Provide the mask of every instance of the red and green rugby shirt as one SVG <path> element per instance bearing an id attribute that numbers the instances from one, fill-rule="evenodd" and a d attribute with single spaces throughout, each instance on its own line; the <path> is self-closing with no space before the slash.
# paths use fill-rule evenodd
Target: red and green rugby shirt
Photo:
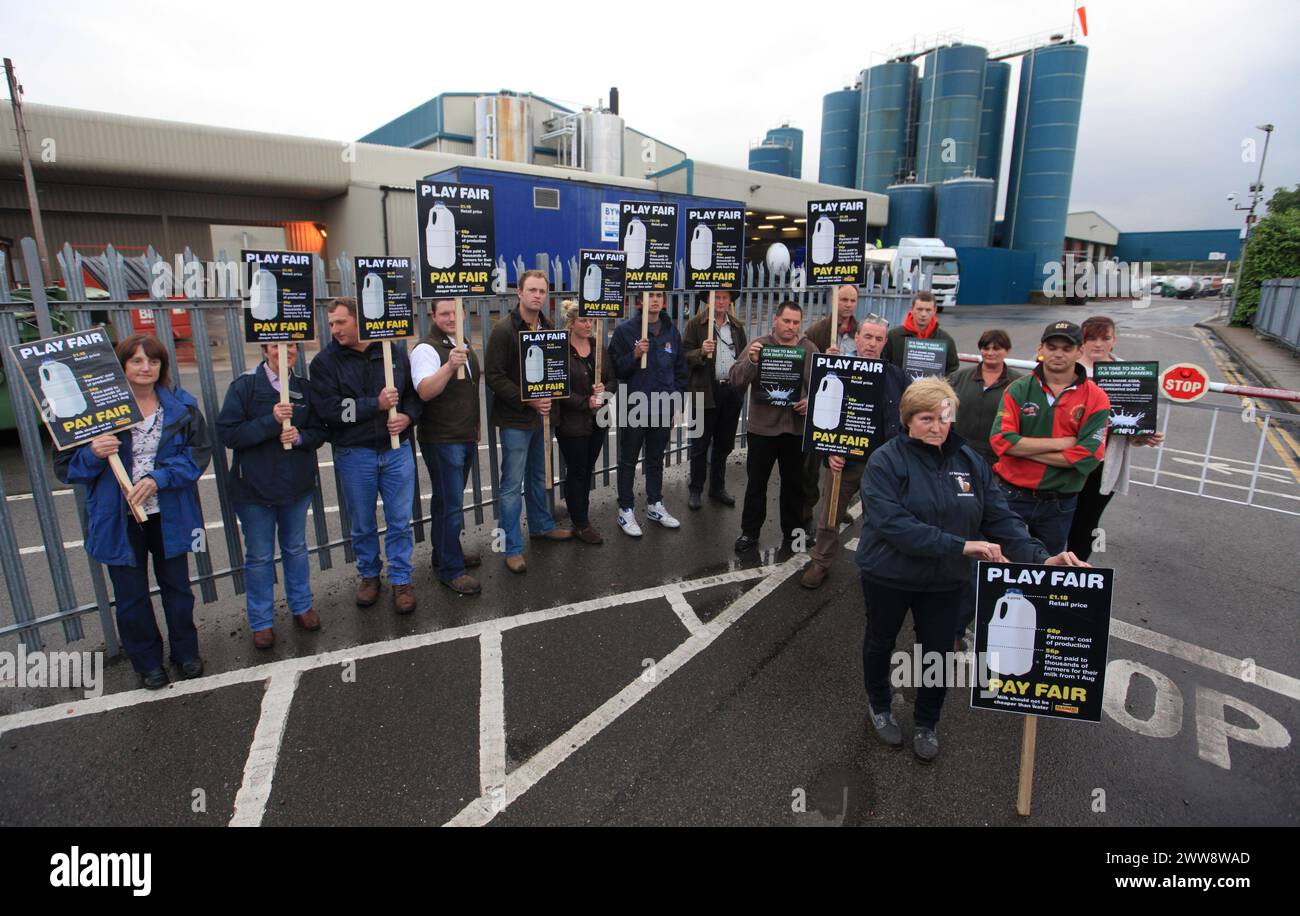
<path id="1" fill-rule="evenodd" d="M 1023 488 L 1047 490 L 1063 493 L 1077 493 L 1082 489 L 1087 477 L 1103 460 L 1110 410 L 1108 395 L 1089 379 L 1083 367 L 1076 365 L 1076 380 L 1051 402 L 1040 363 L 1030 375 L 1021 377 L 1008 386 L 990 431 L 990 444 L 999 458 L 992 469 L 1009 483 Z M 1032 459 L 1009 454 L 1009 449 L 1024 437 L 1039 438 L 1073 437 L 1078 443 L 1061 454 L 1073 465 L 1069 468 L 1054 467 Z"/>

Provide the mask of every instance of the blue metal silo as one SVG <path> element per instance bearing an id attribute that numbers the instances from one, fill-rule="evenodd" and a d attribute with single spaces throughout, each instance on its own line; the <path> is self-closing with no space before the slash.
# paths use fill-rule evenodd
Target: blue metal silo
<path id="1" fill-rule="evenodd" d="M 975 171 L 976 177 L 992 179 L 994 183 L 995 203 L 998 184 L 1011 70 L 1011 64 L 1001 61 L 990 61 L 986 66 L 979 139 Z"/>
<path id="2" fill-rule="evenodd" d="M 765 142 L 749 149 L 749 170 L 792 177 L 793 165 L 793 151 L 791 147 L 784 145 L 771 145 Z"/>
<path id="3" fill-rule="evenodd" d="M 1022 59 L 1004 219 L 1004 240 L 1008 247 L 1032 251 L 1035 256 L 1033 268 L 1034 289 L 1042 289 L 1044 263 L 1061 260 L 1087 59 L 1087 48 L 1070 42 L 1040 47 L 1025 54 Z"/>
<path id="4" fill-rule="evenodd" d="M 858 124 L 861 93 L 859 89 L 845 89 L 825 94 L 823 104 L 818 182 L 852 188 L 855 184 L 857 168 Z"/>
<path id="5" fill-rule="evenodd" d="M 910 141 L 914 112 L 913 101 L 917 78 L 915 66 L 906 62 L 890 62 L 872 67 L 862 73 L 861 108 L 858 129 L 856 188 L 882 193 L 910 170 L 912 155 Z"/>
<path id="6" fill-rule="evenodd" d="M 884 235 L 884 245 L 889 246 L 897 245 L 901 237 L 933 237 L 935 189 L 931 184 L 908 183 L 888 185 L 885 192 L 889 198 L 887 223 Z"/>
<path id="7" fill-rule="evenodd" d="M 765 144 L 789 146 L 792 151 L 790 177 L 801 178 L 803 145 L 803 133 L 802 129 L 792 127 L 787 124 L 767 131 Z"/>
<path id="8" fill-rule="evenodd" d="M 935 217 L 934 235 L 942 239 L 949 247 L 987 247 L 991 246 L 996 194 L 996 184 L 991 178 L 964 177 L 949 180 L 935 186 L 934 193 Z"/>
<path id="9" fill-rule="evenodd" d="M 955 45 L 938 48 L 925 56 L 924 74 L 920 82 L 915 155 L 917 180 L 923 182 L 936 182 L 963 176 L 976 165 L 981 119 L 987 52 L 984 48 L 971 45 Z"/>

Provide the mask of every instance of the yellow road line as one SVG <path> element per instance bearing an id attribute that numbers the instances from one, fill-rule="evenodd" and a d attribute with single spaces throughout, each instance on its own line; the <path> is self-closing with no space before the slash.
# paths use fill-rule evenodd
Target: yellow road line
<path id="1" fill-rule="evenodd" d="M 1290 471 L 1300 485 L 1300 466 L 1297 462 L 1295 456 L 1300 456 L 1300 447 L 1288 431 L 1271 423 L 1267 436 L 1270 445 Z M 1210 344 L 1208 332 L 1200 328 L 1193 328 L 1219 370 L 1232 384 L 1249 385 L 1227 362 L 1217 349 Z M 1243 402 L 1252 404 L 1258 409 L 1268 409 L 1258 399 L 1242 396 Z M 1255 417 L 1254 422 L 1257 428 L 1263 429 L 1265 422 Z M 1290 446 L 1290 451 L 1285 447 L 1278 434 L 1285 438 L 1286 444 Z"/>

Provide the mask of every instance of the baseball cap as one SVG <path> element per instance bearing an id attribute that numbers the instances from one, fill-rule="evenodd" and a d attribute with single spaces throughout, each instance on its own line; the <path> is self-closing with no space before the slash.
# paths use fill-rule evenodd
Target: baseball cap
<path id="1" fill-rule="evenodd" d="M 1077 325 L 1067 321 L 1058 321 L 1047 325 L 1039 342 L 1046 342 L 1049 338 L 1056 337 L 1066 338 L 1076 346 L 1082 346 L 1083 338 L 1081 328 Z"/>

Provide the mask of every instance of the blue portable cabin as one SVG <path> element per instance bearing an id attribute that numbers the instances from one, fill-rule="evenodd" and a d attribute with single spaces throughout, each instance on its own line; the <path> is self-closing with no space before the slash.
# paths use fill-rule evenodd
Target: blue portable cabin
<path id="1" fill-rule="evenodd" d="M 744 210 L 744 202 L 658 191 L 598 182 L 595 174 L 574 171 L 574 178 L 460 166 L 428 175 L 425 179 L 483 185 L 493 188 L 496 253 L 505 259 L 510 285 L 515 283 L 514 259 L 521 256 L 527 268 L 533 268 L 537 253 L 545 253 L 552 259 L 559 257 L 566 265 L 583 248 L 619 249 L 621 243 L 615 224 L 613 235 L 602 238 L 602 204 L 617 204 L 623 200 L 674 202 L 679 205 L 677 261 L 684 262 L 688 248 L 685 214 L 686 207 L 712 207 Z"/>

